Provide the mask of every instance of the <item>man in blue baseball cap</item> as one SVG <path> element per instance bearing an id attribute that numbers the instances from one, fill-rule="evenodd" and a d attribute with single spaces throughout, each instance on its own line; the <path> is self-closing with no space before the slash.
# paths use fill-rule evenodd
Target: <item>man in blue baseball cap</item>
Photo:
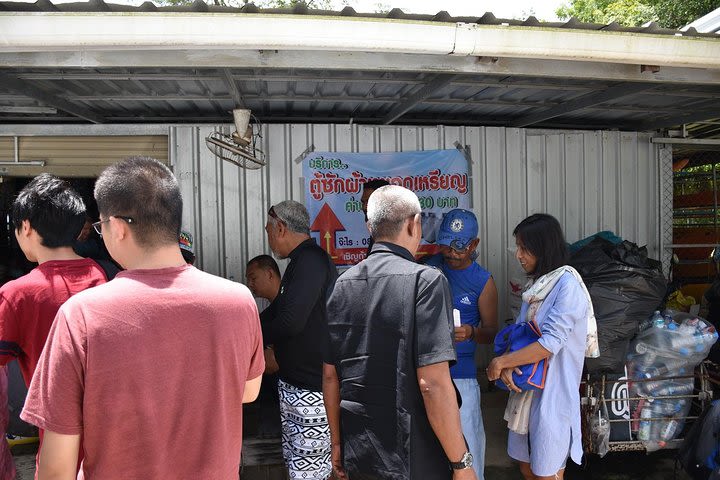
<path id="1" fill-rule="evenodd" d="M 480 406 L 480 390 L 477 380 L 477 370 L 474 357 L 477 343 L 491 344 L 497 331 L 497 289 L 491 274 L 476 262 L 476 249 L 479 243 L 477 217 L 469 210 L 455 209 L 445 214 L 439 230 L 436 243 L 440 246 L 440 252 L 428 259 L 427 264 L 441 270 L 449 282 L 453 298 L 453 314 L 455 322 L 454 336 L 458 362 L 450 369 L 452 377 L 462 397 L 462 404 L 460 412 L 462 429 L 474 459 L 473 465 L 479 480 L 483 479 L 485 444 L 485 435 Z"/>

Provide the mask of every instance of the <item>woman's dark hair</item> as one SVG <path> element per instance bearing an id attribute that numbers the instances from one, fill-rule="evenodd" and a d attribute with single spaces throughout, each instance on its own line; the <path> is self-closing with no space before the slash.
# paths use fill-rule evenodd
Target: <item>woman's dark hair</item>
<path id="1" fill-rule="evenodd" d="M 73 245 L 85 222 L 86 214 L 85 205 L 80 195 L 65 181 L 46 172 L 32 179 L 19 193 L 12 206 L 12 219 L 15 229 L 19 230 L 24 220 L 28 220 L 31 227 L 37 231 L 42 240 L 42 245 L 49 248 L 69 247 Z"/>
<path id="2" fill-rule="evenodd" d="M 535 269 L 530 275 L 536 279 L 568 263 L 569 255 L 561 226 L 553 216 L 546 214 L 533 214 L 522 221 L 513 229 L 513 234 L 522 244 L 538 260 Z"/>

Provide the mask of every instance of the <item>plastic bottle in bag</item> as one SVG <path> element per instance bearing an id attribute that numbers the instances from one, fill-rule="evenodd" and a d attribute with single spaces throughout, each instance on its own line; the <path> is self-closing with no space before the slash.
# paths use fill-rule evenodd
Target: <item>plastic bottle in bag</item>
<path id="1" fill-rule="evenodd" d="M 674 399 L 670 400 L 655 400 L 658 404 L 658 413 L 662 416 L 672 417 L 676 415 L 682 411 L 686 404 L 686 399 Z"/>
<path id="2" fill-rule="evenodd" d="M 678 332 L 684 335 L 694 335 L 698 329 L 699 319 L 695 318 L 693 319 L 687 319 L 682 322 L 678 330 Z"/>
<path id="3" fill-rule="evenodd" d="M 675 435 L 678 428 L 680 422 L 675 418 L 671 418 L 669 421 L 665 422 L 661 429 L 660 435 L 660 439 L 663 443 L 673 439 Z"/>
<path id="4" fill-rule="evenodd" d="M 703 350 L 704 346 L 703 338 L 697 335 L 684 335 L 677 333 L 670 338 L 670 347 L 673 351 L 678 353 L 683 356 L 688 356 L 692 353 L 698 352 Z"/>
<path id="5" fill-rule="evenodd" d="M 676 381 L 666 381 L 658 381 L 659 385 L 653 385 L 652 390 L 648 389 L 647 391 L 649 396 L 656 397 L 689 395 L 693 392 L 694 385 L 691 383 Z"/>
<path id="6" fill-rule="evenodd" d="M 716 342 L 718 338 L 718 334 L 715 328 L 710 326 L 704 329 L 703 329 L 701 334 L 699 335 L 700 341 L 703 347 L 703 350 L 712 346 Z"/>
<path id="7" fill-rule="evenodd" d="M 654 378 L 678 374 L 683 375 L 686 371 L 687 361 L 682 359 L 668 359 L 664 361 L 657 362 L 651 367 L 644 369 L 644 378 Z"/>
<path id="8" fill-rule="evenodd" d="M 652 425 L 651 417 L 652 419 L 652 411 L 650 406 L 647 403 L 642 409 L 640 417 L 640 420 L 637 438 L 641 441 L 649 441 L 650 439 Z"/>
<path id="9" fill-rule="evenodd" d="M 664 319 L 660 311 L 656 310 L 653 315 L 648 318 L 639 324 L 638 331 L 643 331 L 650 327 L 654 326 L 661 321 L 664 323 Z"/>

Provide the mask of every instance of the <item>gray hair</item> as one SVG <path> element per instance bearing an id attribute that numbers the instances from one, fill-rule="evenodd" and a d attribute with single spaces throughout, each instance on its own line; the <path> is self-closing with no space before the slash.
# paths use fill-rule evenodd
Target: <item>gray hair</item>
<path id="1" fill-rule="evenodd" d="M 299 202 L 292 200 L 287 200 L 279 203 L 273 207 L 276 214 L 280 220 L 286 224 L 289 230 L 297 233 L 309 235 L 310 233 L 310 221 L 307 209 Z M 268 219 L 275 224 L 276 220 L 272 216 Z"/>
<path id="2" fill-rule="evenodd" d="M 379 188 L 373 192 L 368 201 L 368 227 L 374 239 L 394 239 L 400 232 L 405 220 L 421 212 L 419 200 L 415 193 L 403 187 L 395 185 L 387 185 Z"/>

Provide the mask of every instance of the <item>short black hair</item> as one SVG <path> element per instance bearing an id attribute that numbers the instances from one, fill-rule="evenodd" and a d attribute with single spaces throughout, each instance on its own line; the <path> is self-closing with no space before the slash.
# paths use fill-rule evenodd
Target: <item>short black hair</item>
<path id="1" fill-rule="evenodd" d="M 32 180 L 20 191 L 12 206 L 12 220 L 16 230 L 20 229 L 23 221 L 28 220 L 32 228 L 37 231 L 42 239 L 41 245 L 50 248 L 71 247 L 82 229 L 86 218 L 86 208 L 81 196 L 73 189 L 69 183 L 48 173 L 43 173 Z"/>
<path id="2" fill-rule="evenodd" d="M 269 255 L 262 254 L 264 255 L 259 255 L 251 259 L 247 264 L 246 268 L 249 269 L 252 265 L 256 265 L 260 268 L 264 270 L 272 270 L 279 278 L 281 277 L 280 272 L 278 265 L 274 259 Z"/>
<path id="3" fill-rule="evenodd" d="M 536 257 L 537 261 L 536 267 L 531 276 L 536 279 L 568 263 L 569 259 L 569 254 L 562 229 L 557 219 L 549 214 L 539 213 L 527 217 L 514 228 L 513 234 L 532 255 Z"/>
<path id="4" fill-rule="evenodd" d="M 363 184 L 363 189 L 368 189 L 375 190 L 381 187 L 386 186 L 391 184 L 387 180 L 381 179 L 375 179 L 367 182 Z"/>
<path id="5" fill-rule="evenodd" d="M 153 158 L 136 156 L 125 159 L 109 167 L 102 172 L 96 183 L 94 193 L 100 214 L 106 217 L 119 216 L 131 217 L 134 221 L 131 225 L 136 241 L 142 246 L 157 246 L 165 244 L 177 245 L 182 221 L 182 198 L 177 180 L 168 167 Z"/>

